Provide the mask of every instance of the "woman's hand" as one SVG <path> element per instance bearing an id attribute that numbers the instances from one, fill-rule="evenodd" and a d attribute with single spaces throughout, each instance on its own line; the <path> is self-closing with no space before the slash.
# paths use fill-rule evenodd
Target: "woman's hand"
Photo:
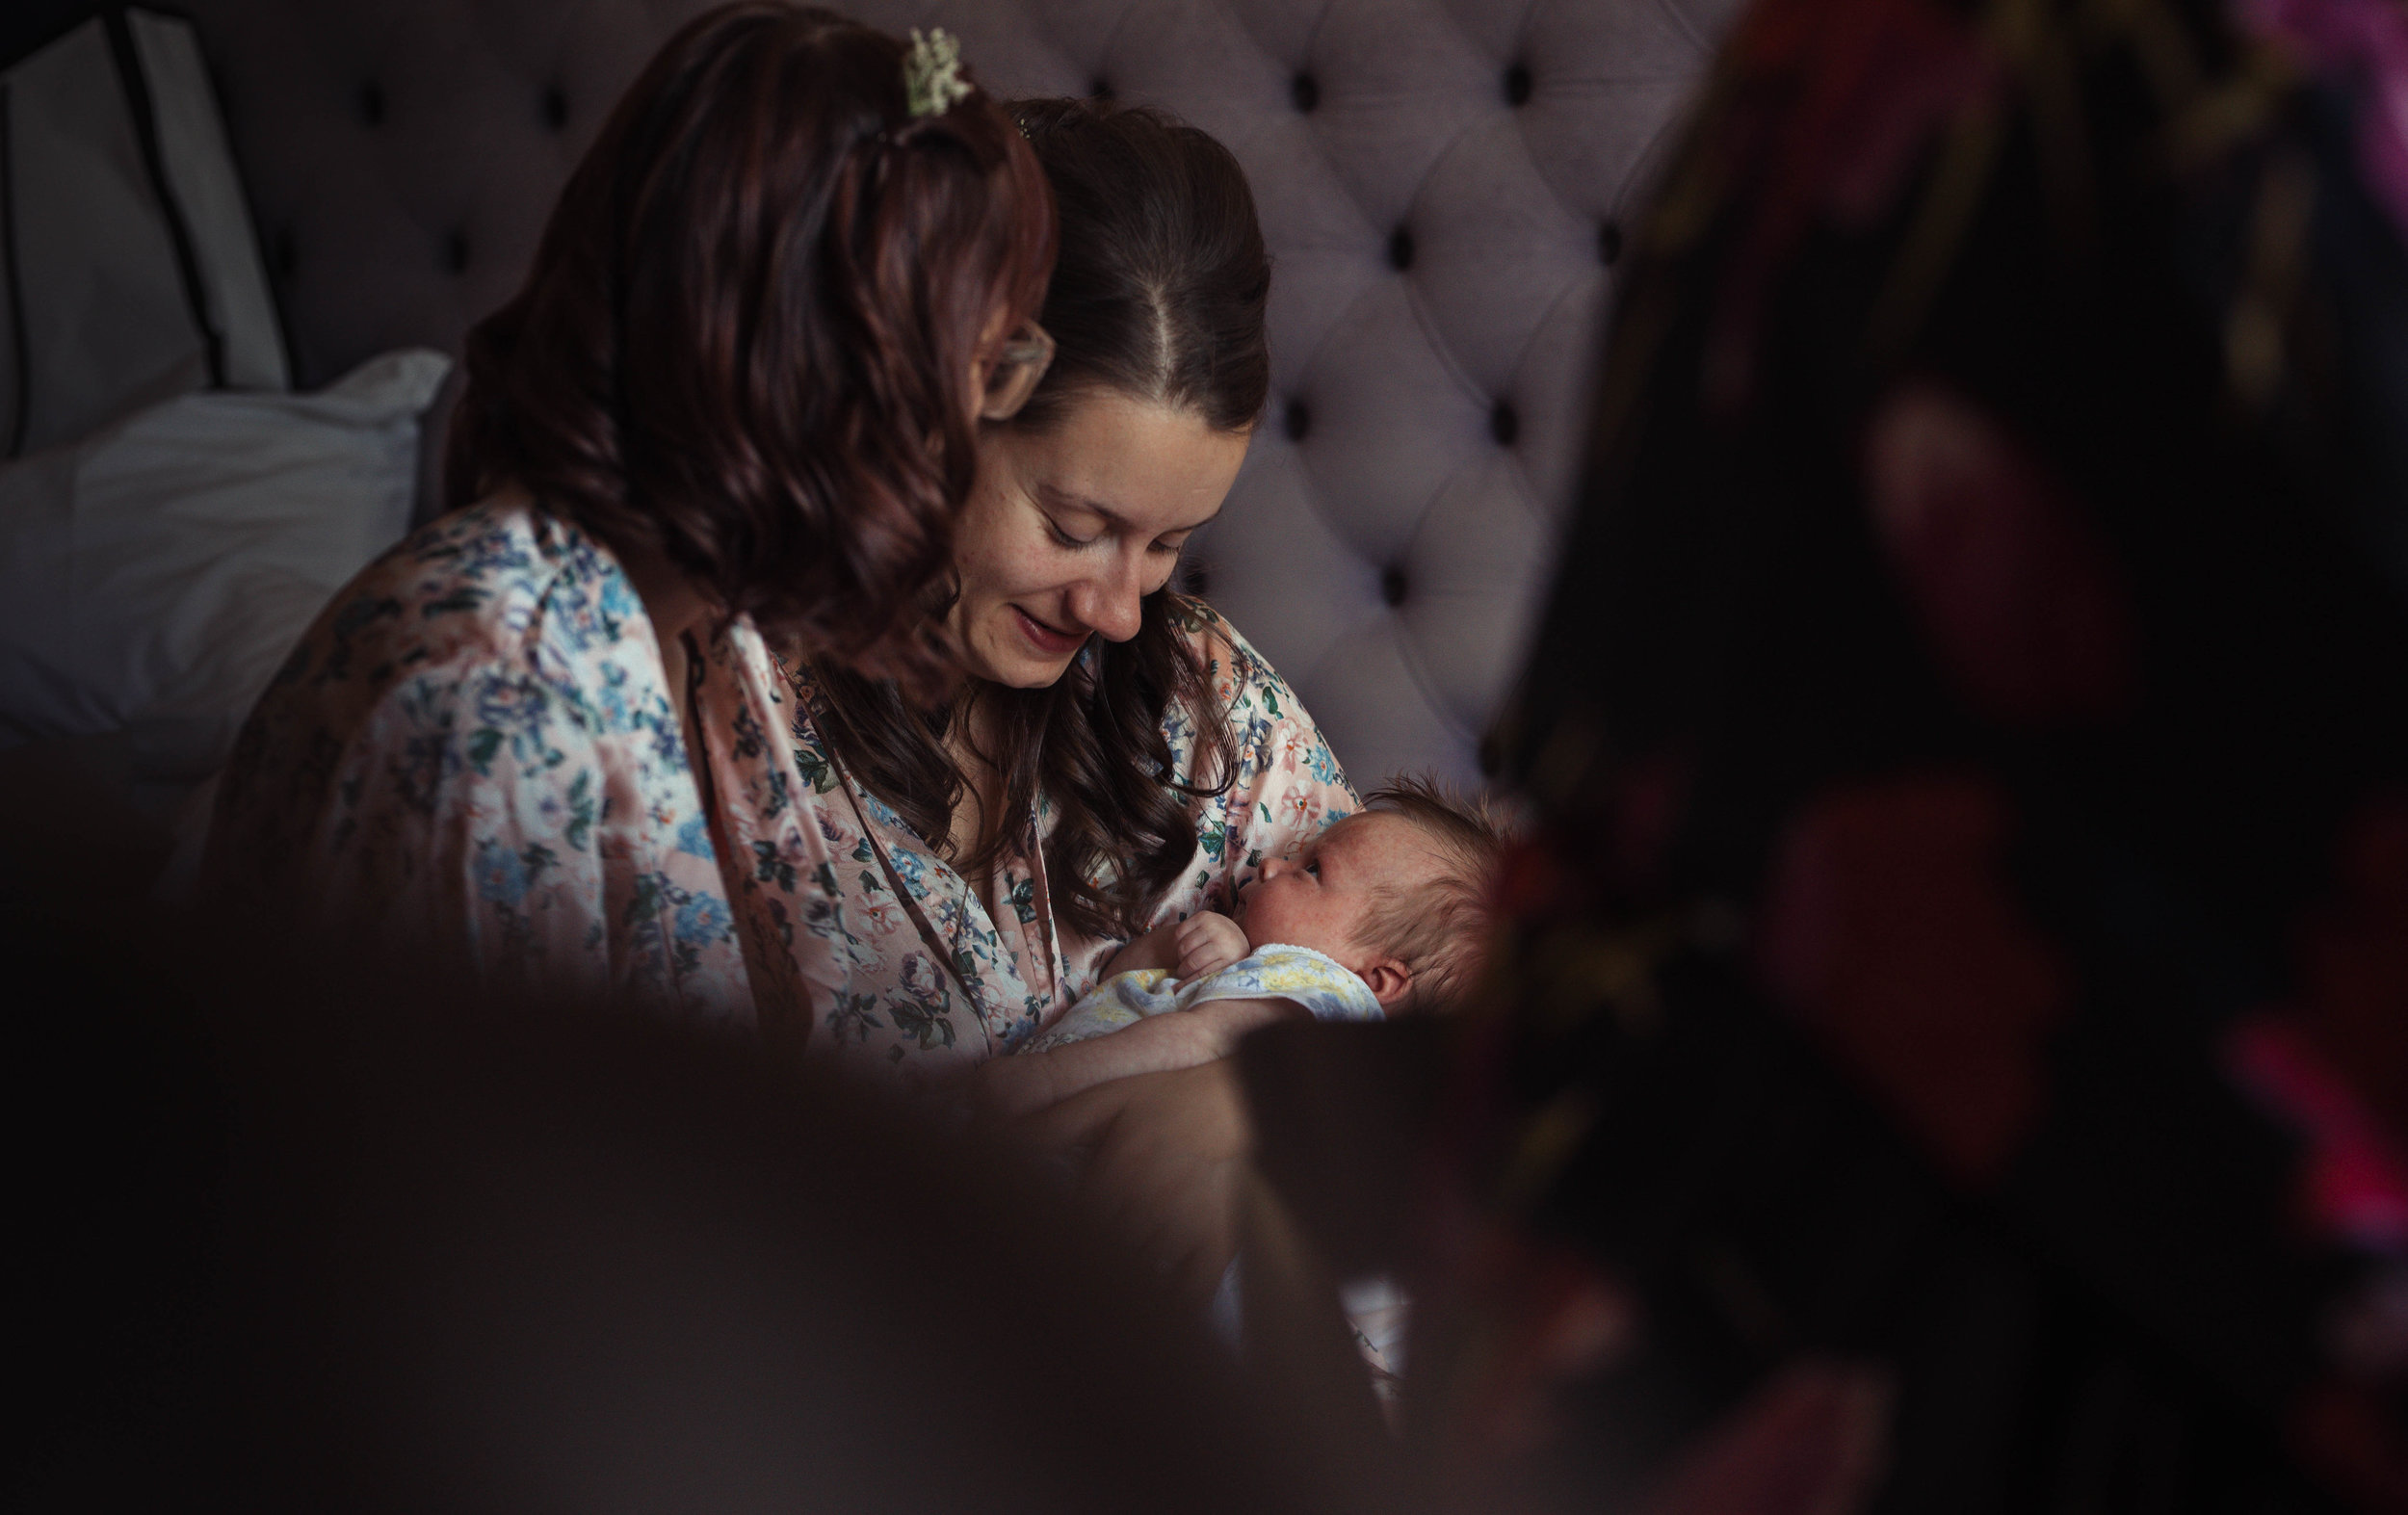
<path id="1" fill-rule="evenodd" d="M 1091 1201 L 1199 1305 L 1211 1297 L 1236 1250 L 1236 1198 L 1250 1159 L 1252 1133 L 1232 1061 L 1223 1058 L 1189 1068 L 1119 1079 L 1083 1091 L 1032 1117 L 1025 1130 L 1044 1150 L 1092 1149 L 1086 1181 Z"/>
<path id="2" fill-rule="evenodd" d="M 1183 1069 L 1231 1055 L 1240 1037 L 1262 1025 L 1304 1013 L 1297 1006 L 1279 1000 L 1213 1001 L 1192 1009 L 1160 1013 L 1112 1032 L 1045 1051 L 992 1058 L 980 1066 L 972 1081 L 973 1095 L 982 1110 L 1008 1118 L 1028 1115 L 1095 1086 L 1144 1074 Z"/>
<path id="3" fill-rule="evenodd" d="M 1229 917 L 1206 910 L 1176 926 L 1176 977 L 1184 982 L 1217 971 L 1246 956 L 1252 949 L 1245 934 Z"/>

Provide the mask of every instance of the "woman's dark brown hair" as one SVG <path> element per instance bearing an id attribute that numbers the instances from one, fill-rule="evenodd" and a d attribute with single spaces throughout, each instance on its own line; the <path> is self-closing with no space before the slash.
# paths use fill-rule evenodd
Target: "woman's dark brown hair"
<path id="1" fill-rule="evenodd" d="M 1051 266 L 1054 222 L 1050 191 L 1020 132 L 982 91 L 918 120 L 907 113 L 901 41 L 825 11 L 750 0 L 700 15 L 667 43 L 614 113 L 562 193 L 523 292 L 469 335 L 466 388 L 447 460 L 448 495 L 458 506 L 512 483 L 620 553 L 659 553 L 723 606 L 826 663 L 855 666 L 927 691 L 948 676 L 926 632 L 951 559 L 952 526 L 976 476 L 976 440 L 969 382 L 977 344 L 999 304 L 1014 324 L 1036 308 Z"/>
<path id="2" fill-rule="evenodd" d="M 1270 381 L 1264 318 L 1271 273 L 1249 188 L 1237 160 L 1212 137 L 1156 111 L 1057 98 L 1009 106 L 1049 176 L 1060 211 L 1060 255 L 1040 319 L 1059 346 L 1044 381 L 1012 425 L 1044 432 L 1083 395 L 1104 390 L 1191 410 L 1220 431 L 1244 431 L 1261 413 Z M 1180 878 L 1197 844 L 1191 798 L 1223 790 L 1236 774 L 1236 745 L 1191 638 L 1198 611 L 1166 588 L 1144 599 L 1139 632 L 1123 644 L 1094 639 L 1056 685 L 1032 691 L 978 686 L 963 696 L 987 702 L 1004 794 L 985 834 L 955 849 L 967 875 L 986 873 L 1040 792 L 1056 815 L 1044 852 L 1056 911 L 1086 935 L 1132 935 L 1145 928 L 1157 904 Z M 823 735 L 842 760 L 932 843 L 943 848 L 964 780 L 929 723 L 911 718 L 894 691 L 822 664 Z M 1195 725 L 1194 785 L 1175 784 L 1164 723 L 1177 705 Z"/>

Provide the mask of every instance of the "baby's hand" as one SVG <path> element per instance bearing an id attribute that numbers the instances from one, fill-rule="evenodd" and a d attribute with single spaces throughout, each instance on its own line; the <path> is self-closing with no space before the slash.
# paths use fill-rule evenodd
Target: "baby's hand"
<path id="1" fill-rule="evenodd" d="M 1175 935 L 1178 957 L 1175 976 L 1184 981 L 1214 973 L 1245 956 L 1252 949 L 1243 930 L 1229 917 L 1212 912 L 1201 912 L 1179 924 Z"/>

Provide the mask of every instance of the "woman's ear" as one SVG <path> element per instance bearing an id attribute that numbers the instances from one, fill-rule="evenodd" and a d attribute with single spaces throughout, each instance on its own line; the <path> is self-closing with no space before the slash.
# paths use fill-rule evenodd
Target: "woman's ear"
<path id="1" fill-rule="evenodd" d="M 1372 991 L 1384 1010 L 1394 1010 L 1405 1000 L 1412 986 L 1412 976 L 1404 963 L 1395 957 L 1375 957 L 1355 971 Z"/>

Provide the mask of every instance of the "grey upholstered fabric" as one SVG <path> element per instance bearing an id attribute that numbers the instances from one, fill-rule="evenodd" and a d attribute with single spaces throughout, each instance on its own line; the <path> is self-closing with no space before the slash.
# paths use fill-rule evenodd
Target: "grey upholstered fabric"
<path id="1" fill-rule="evenodd" d="M 1205 590 L 1294 682 L 1360 782 L 1408 765 L 1476 778 L 1476 742 L 1513 666 L 1577 451 L 1583 389 L 1624 220 L 1733 0 L 850 0 L 843 8 L 887 29 L 944 24 L 990 87 L 1003 93 L 1111 93 L 1166 107 L 1225 140 L 1249 170 L 1276 260 L 1271 407 L 1222 521 L 1198 539 L 1194 564 Z M 214 63 L 291 330 L 298 382 L 321 383 L 375 351 L 411 343 L 447 347 L 515 286 L 556 190 L 609 106 L 660 39 L 704 0 L 189 0 Z"/>

